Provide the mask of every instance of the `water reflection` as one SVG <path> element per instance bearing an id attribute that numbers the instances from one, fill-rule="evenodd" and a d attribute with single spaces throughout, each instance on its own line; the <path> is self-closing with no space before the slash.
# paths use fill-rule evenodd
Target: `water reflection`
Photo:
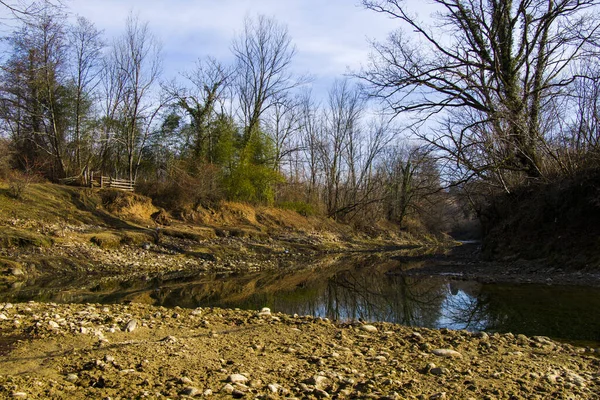
<path id="1" fill-rule="evenodd" d="M 540 335 L 573 340 L 600 341 L 600 290 L 592 288 L 531 285 L 484 285 L 474 282 L 458 281 L 445 277 L 423 277 L 402 275 L 399 271 L 404 264 L 377 256 L 363 256 L 317 260 L 292 272 L 288 270 L 246 274 L 165 277 L 121 282 L 103 281 L 87 288 L 83 279 L 39 284 L 10 289 L 0 293 L 0 301 L 15 301 L 38 300 L 60 302 L 80 302 L 111 303 L 132 301 L 172 307 L 177 306 L 186 307 L 211 306 L 256 309 L 266 306 L 285 313 L 327 317 L 333 320 L 348 320 L 385 321 L 414 326 L 523 333 L 529 335 Z"/>

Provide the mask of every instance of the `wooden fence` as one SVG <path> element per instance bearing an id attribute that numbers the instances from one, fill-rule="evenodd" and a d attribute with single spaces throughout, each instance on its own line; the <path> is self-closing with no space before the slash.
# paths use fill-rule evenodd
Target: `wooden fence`
<path id="1" fill-rule="evenodd" d="M 135 187 L 135 181 L 123 179 L 118 179 L 101 175 L 96 177 L 92 174 L 90 181 L 91 183 L 91 187 L 109 188 L 113 188 L 121 190 L 130 191 L 134 191 Z"/>

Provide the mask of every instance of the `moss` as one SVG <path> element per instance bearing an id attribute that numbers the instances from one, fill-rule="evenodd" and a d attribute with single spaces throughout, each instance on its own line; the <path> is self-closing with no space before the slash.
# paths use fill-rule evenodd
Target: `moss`
<path id="1" fill-rule="evenodd" d="M 127 245 L 139 245 L 146 242 L 153 242 L 155 237 L 154 233 L 146 232 L 125 232 L 121 238 L 121 243 Z"/>
<path id="2" fill-rule="evenodd" d="M 104 249 L 111 249 L 120 247 L 122 239 L 121 237 L 112 233 L 106 232 L 104 233 L 100 233 L 93 236 L 90 240 L 93 243 Z"/>
<path id="3" fill-rule="evenodd" d="M 23 247 L 33 246 L 36 247 L 48 247 L 53 244 L 53 240 L 43 235 L 34 232 L 11 228 L 4 228 L 0 233 L 0 248 Z"/>
<path id="4" fill-rule="evenodd" d="M 3 258 L 0 257 L 0 271 L 5 270 L 9 270 L 18 269 L 23 270 L 23 266 L 19 263 L 15 261 L 9 259 Z"/>

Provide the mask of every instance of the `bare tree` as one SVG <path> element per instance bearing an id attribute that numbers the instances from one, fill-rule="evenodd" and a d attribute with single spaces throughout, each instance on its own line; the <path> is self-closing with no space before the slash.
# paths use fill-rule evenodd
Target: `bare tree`
<path id="1" fill-rule="evenodd" d="M 542 155 L 546 146 L 543 125 L 544 108 L 550 99 L 564 95 L 567 88 L 576 80 L 586 78 L 574 73 L 572 67 L 581 60 L 591 56 L 595 57 L 600 31 L 599 17 L 593 10 L 598 0 L 522 0 L 515 2 L 511 0 L 486 1 L 482 0 L 433 0 L 438 9 L 436 27 L 431 27 L 411 15 L 405 3 L 400 0 L 362 0 L 365 7 L 397 19 L 408 29 L 392 33 L 386 43 L 375 43 L 370 67 L 359 75 L 370 85 L 371 94 L 385 100 L 396 114 L 412 114 L 421 120 L 440 114 L 451 117 L 446 119 L 447 129 L 442 129 L 434 137 L 421 135 L 437 148 L 450 154 L 452 158 L 478 174 L 521 173 L 530 178 L 538 178 L 544 174 Z M 470 156 L 471 151 L 480 154 L 482 158 Z"/>
<path id="2" fill-rule="evenodd" d="M 244 143 L 248 141 L 255 130 L 259 129 L 260 119 L 265 110 L 273 104 L 275 99 L 280 98 L 286 92 L 299 84 L 290 71 L 291 62 L 295 53 L 295 48 L 292 43 L 286 26 L 280 24 L 275 20 L 260 14 L 256 19 L 246 18 L 243 32 L 233 43 L 232 49 L 236 59 L 237 89 L 245 126 L 244 137 Z"/>
<path id="3" fill-rule="evenodd" d="M 147 23 L 141 23 L 137 17 L 130 15 L 127 19 L 125 33 L 115 41 L 109 59 L 108 73 L 104 76 L 111 81 L 106 85 L 110 96 L 107 109 L 113 121 L 118 118 L 119 127 L 116 138 L 120 144 L 124 145 L 128 176 L 130 180 L 135 180 L 138 168 L 142 159 L 142 150 L 151 131 L 152 123 L 160 108 L 152 98 L 154 88 L 160 75 L 162 63 L 160 45 L 151 33 Z"/>
<path id="4" fill-rule="evenodd" d="M 298 142 L 295 137 L 299 135 L 302 125 L 302 116 L 301 112 L 302 98 L 298 97 L 284 96 L 275 98 L 272 106 L 265 119 L 265 128 L 266 132 L 274 144 L 275 150 L 273 163 L 273 167 L 276 171 L 281 172 L 282 162 L 294 153 L 299 150 Z"/>
<path id="5" fill-rule="evenodd" d="M 342 198 L 342 185 L 345 178 L 354 173 L 352 150 L 348 159 L 348 148 L 352 143 L 352 138 L 360 128 L 359 122 L 364 108 L 364 104 L 359 91 L 356 87 L 352 87 L 348 79 L 343 79 L 335 82 L 329 93 L 328 106 L 325 119 L 326 125 L 321 149 L 322 166 L 325 172 L 325 182 L 327 189 L 327 211 L 330 216 L 334 216 L 338 213 Z"/>
<path id="6" fill-rule="evenodd" d="M 90 129 L 83 128 L 90 114 L 95 98 L 93 93 L 100 82 L 101 65 L 102 33 L 88 20 L 82 17 L 78 17 L 75 25 L 70 27 L 68 34 L 69 42 L 72 58 L 71 78 L 74 89 L 74 118 L 73 135 L 74 159 L 78 174 L 82 174 L 87 170 L 91 155 L 91 150 L 84 155 L 84 146 L 89 148 L 91 144 Z"/>

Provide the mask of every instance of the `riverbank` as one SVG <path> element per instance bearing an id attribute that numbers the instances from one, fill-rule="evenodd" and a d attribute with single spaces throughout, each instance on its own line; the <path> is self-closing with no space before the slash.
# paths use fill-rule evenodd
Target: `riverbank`
<path id="1" fill-rule="evenodd" d="M 391 273 L 408 276 L 443 276 L 458 280 L 475 281 L 482 283 L 533 284 L 600 287 L 600 271 L 596 264 L 579 265 L 575 268 L 567 263 L 559 264 L 545 258 L 526 260 L 515 257 L 508 257 L 500 261 L 491 261 L 483 259 L 481 255 L 481 244 L 476 242 L 463 244 L 422 255 L 392 255 L 392 258 L 402 263 L 403 267 Z"/>
<path id="2" fill-rule="evenodd" d="M 0 398 L 144 398 L 210 396 L 217 398 L 276 398 L 281 397 L 314 398 L 340 397 L 436 399 L 495 399 L 524 398 L 589 399 L 600 397 L 600 361 L 596 353 L 541 337 L 528 338 L 522 335 L 473 333 L 458 331 L 411 328 L 385 323 L 366 325 L 348 323 L 337 324 L 325 319 L 272 313 L 268 310 L 248 311 L 206 308 L 200 309 L 170 309 L 137 304 L 121 305 L 63 304 L 29 303 L 0 305 Z"/>

